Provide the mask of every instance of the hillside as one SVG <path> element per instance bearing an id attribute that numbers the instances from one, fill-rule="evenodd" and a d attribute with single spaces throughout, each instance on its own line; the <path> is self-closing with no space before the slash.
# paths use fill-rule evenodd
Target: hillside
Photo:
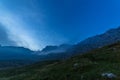
<path id="1" fill-rule="evenodd" d="M 8 60 L 19 59 L 17 60 L 21 59 L 19 60 L 23 59 L 21 60 L 26 59 L 33 59 L 30 57 L 34 55 L 32 53 L 34 52 L 26 48 L 21 47 L 7 46 L 0 46 L 0 60 Z"/>
<path id="2" fill-rule="evenodd" d="M 37 61 L 37 56 L 32 53 L 34 52 L 26 48 L 22 47 L 8 46 L 0 46 L 0 70 L 3 69 L 9 68 L 18 67 L 30 64 L 36 61 Z"/>
<path id="3" fill-rule="evenodd" d="M 112 73 L 116 75 L 116 78 L 111 80 L 120 80 L 120 42 L 116 43 L 111 45 L 105 46 L 101 48 L 88 52 L 88 53 L 76 56 L 73 57 L 67 60 L 57 61 L 50 61 L 41 63 L 37 63 L 33 65 L 27 66 L 26 67 L 9 70 L 4 70 L 0 71 L 0 80 L 107 80 L 106 77 L 102 77 L 101 74 L 106 73 Z"/>
<path id="4" fill-rule="evenodd" d="M 72 51 L 70 52 L 77 53 L 82 53 L 87 52 L 94 49 L 102 47 L 108 45 L 115 43 L 119 41 L 120 41 L 120 27 L 116 28 L 114 28 L 109 30 L 102 34 L 90 37 L 80 42 L 74 46 L 72 46 L 74 47 L 67 51 L 69 52 Z"/>
<path id="5" fill-rule="evenodd" d="M 72 45 L 66 44 L 61 44 L 63 45 L 55 46 L 47 46 L 40 51 L 41 52 L 39 52 L 35 54 L 42 55 L 46 55 L 53 54 L 62 53 L 67 52 L 65 51 L 72 47 Z"/>
<path id="6" fill-rule="evenodd" d="M 120 41 L 120 27 L 116 28 L 110 29 L 109 30 L 102 34 L 90 37 L 78 43 L 73 45 L 65 44 L 57 46 L 47 46 L 40 51 L 36 51 L 35 54 L 39 55 L 39 57 L 41 61 L 48 60 L 57 60 L 66 59 L 72 56 L 74 56 L 80 54 L 85 53 L 92 50 L 103 47 L 104 46 L 112 44 L 117 42 Z"/>

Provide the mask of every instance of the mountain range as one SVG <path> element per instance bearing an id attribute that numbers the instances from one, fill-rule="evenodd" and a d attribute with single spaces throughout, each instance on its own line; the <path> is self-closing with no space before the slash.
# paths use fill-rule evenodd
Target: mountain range
<path id="1" fill-rule="evenodd" d="M 72 45 L 66 44 L 61 44 L 63 45 L 55 46 L 47 46 L 40 51 L 38 52 L 40 53 L 36 53 L 40 55 L 45 55 L 54 54 L 66 52 L 66 50 L 67 50 L 72 47 Z"/>
<path id="2" fill-rule="evenodd" d="M 78 54 L 83 53 L 90 51 L 94 49 L 103 47 L 103 46 L 115 43 L 119 41 L 120 41 L 120 27 L 112 29 L 111 29 L 102 34 L 91 37 L 88 38 L 75 45 L 72 47 L 70 47 L 72 48 L 67 51 L 71 53 L 72 51 L 73 55 L 75 53 L 80 53 Z"/>
<path id="3" fill-rule="evenodd" d="M 70 58 L 72 56 L 79 54 L 85 53 L 94 49 L 103 47 L 103 46 L 115 43 L 119 41 L 120 41 L 120 27 L 117 28 L 111 29 L 106 32 L 102 34 L 91 37 L 88 38 L 84 40 L 79 43 L 74 45 L 64 44 L 57 46 L 47 46 L 43 49 L 40 51 L 33 51 L 26 48 L 21 47 L 7 46 L 0 46 L 0 60 L 3 61 L 3 60 L 7 62 L 8 63 L 7 61 L 16 61 L 15 60 L 19 62 L 21 61 L 24 65 L 24 62 L 29 62 L 27 63 L 37 61 L 54 60 L 58 60 Z M 10 63 L 12 64 L 14 62 Z"/>
<path id="4" fill-rule="evenodd" d="M 47 46 L 40 51 L 33 51 L 29 49 L 23 47 L 7 46 L 0 46 L 0 80 L 46 80 L 56 80 L 56 78 L 59 78 L 59 80 L 63 80 L 67 78 L 70 78 L 66 80 L 94 80 L 98 79 L 100 80 L 104 80 L 104 77 L 101 77 L 100 75 L 108 72 L 113 73 L 117 76 L 115 80 L 120 80 L 119 77 L 119 69 L 120 63 L 119 65 L 120 59 L 119 61 L 120 55 L 120 49 L 119 51 L 120 45 L 120 27 L 117 28 L 108 30 L 108 31 L 102 34 L 94 36 L 84 40 L 79 43 L 74 45 L 64 44 L 57 46 Z M 85 79 L 80 79 L 83 78 Z"/>
<path id="5" fill-rule="evenodd" d="M 45 61 L 41 63 L 42 62 L 38 62 L 34 64 L 18 68 L 5 70 L 0 70 L 0 80 L 120 80 L 120 42 L 117 42 L 117 43 L 105 46 L 101 48 L 96 49 L 86 53 L 87 54 L 83 54 L 75 56 L 66 60 L 55 60 Z M 104 76 L 101 74 L 109 74 L 109 76 Z M 112 78 L 112 75 L 116 75 L 114 76 Z"/>
<path id="6" fill-rule="evenodd" d="M 53 46 L 48 46 L 46 47 L 41 51 L 36 54 L 39 54 L 41 56 L 45 55 L 45 56 L 49 57 L 48 56 L 54 59 L 54 58 L 57 59 L 63 59 L 68 58 L 75 55 L 85 53 L 89 51 L 93 50 L 97 48 L 100 48 L 106 45 L 112 44 L 117 42 L 120 41 L 120 27 L 112 29 L 111 29 L 102 34 L 91 37 L 88 38 L 74 45 L 70 45 L 66 44 L 68 45 Z"/>
<path id="7" fill-rule="evenodd" d="M 1 69 L 6 68 L 18 67 L 30 64 L 35 62 L 39 59 L 37 59 L 38 56 L 33 54 L 34 51 L 32 51 L 26 48 L 21 47 L 7 46 L 0 46 L 0 69 L 3 68 Z"/>

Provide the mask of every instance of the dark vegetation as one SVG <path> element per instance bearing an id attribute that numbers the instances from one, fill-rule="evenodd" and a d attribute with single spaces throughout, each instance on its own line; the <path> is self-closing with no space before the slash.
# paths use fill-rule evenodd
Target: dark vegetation
<path id="1" fill-rule="evenodd" d="M 118 42 L 118 43 L 107 46 L 91 51 L 87 53 L 75 56 L 67 60 L 55 61 L 53 61 L 39 62 L 33 65 L 30 65 L 25 67 L 13 69 L 3 70 L 0 71 L 0 79 L 3 80 L 120 80 L 120 42 Z M 102 73 L 106 73 L 104 72 L 109 72 L 115 74 L 117 77 L 113 79 L 106 79 L 106 78 L 101 76 Z"/>

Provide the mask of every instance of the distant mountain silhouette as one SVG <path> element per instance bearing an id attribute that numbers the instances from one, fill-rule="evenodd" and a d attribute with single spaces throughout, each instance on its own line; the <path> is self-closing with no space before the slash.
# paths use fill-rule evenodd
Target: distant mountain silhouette
<path id="1" fill-rule="evenodd" d="M 20 47 L 6 46 L 0 46 L 0 60 L 2 60 L 6 59 L 4 60 L 9 59 L 7 60 L 12 59 L 19 59 L 17 60 L 22 59 L 31 59 L 31 57 L 29 57 L 33 55 L 32 52 L 34 52 L 26 48 Z"/>
<path id="2" fill-rule="evenodd" d="M 117 42 L 120 41 L 120 27 L 117 28 L 108 30 L 108 31 L 100 35 L 98 35 L 91 37 L 88 38 L 75 45 L 64 44 L 57 46 L 46 46 L 43 50 L 39 51 L 32 51 L 26 48 L 21 47 L 5 46 L 0 46 L 0 60 L 10 60 L 8 59 L 12 60 L 14 59 L 17 60 L 37 60 L 41 61 L 48 60 L 54 60 L 65 59 L 72 56 L 83 53 L 90 51 L 97 48 L 100 48 L 106 45 L 112 44 Z"/>
<path id="3" fill-rule="evenodd" d="M 21 47 L 7 46 L 0 46 L 0 69 L 3 68 L 17 67 L 30 64 L 37 61 L 38 60 L 39 60 L 38 56 L 32 53 L 34 52 L 26 48 Z"/>
<path id="4" fill-rule="evenodd" d="M 36 53 L 39 57 L 40 62 L 41 61 L 48 60 L 58 60 L 65 59 L 69 56 L 68 55 L 66 52 L 67 50 L 73 46 L 74 45 L 65 44 L 61 44 L 63 45 L 55 46 L 46 46 L 43 50 L 34 52 L 35 55 Z"/>
<path id="5" fill-rule="evenodd" d="M 37 53 L 37 54 L 42 55 L 46 55 L 50 54 L 61 53 L 66 52 L 67 49 L 68 51 L 69 47 L 70 49 L 72 45 L 67 44 L 63 44 L 59 46 L 47 46 L 42 50 Z"/>
<path id="6" fill-rule="evenodd" d="M 97 36 L 90 37 L 87 39 L 86 39 L 75 45 L 70 49 L 69 48 L 68 52 L 72 52 L 74 54 L 75 53 L 79 53 L 77 54 L 87 52 L 94 49 L 102 47 L 106 45 L 112 44 L 117 42 L 120 41 L 120 27 L 117 28 L 111 29 L 104 33 L 100 35 L 95 35 Z"/>
<path id="7" fill-rule="evenodd" d="M 59 59 L 63 59 L 79 54 L 87 52 L 97 48 L 100 48 L 106 45 L 112 44 L 117 42 L 120 41 L 120 27 L 112 29 L 111 29 L 104 33 L 100 35 L 98 35 L 91 37 L 88 38 L 75 45 L 71 45 L 65 44 L 58 46 L 46 46 L 43 50 L 35 52 L 35 54 L 39 55 L 41 61 L 42 60 L 52 60 L 50 59 L 54 60 L 55 58 L 55 60 Z"/>

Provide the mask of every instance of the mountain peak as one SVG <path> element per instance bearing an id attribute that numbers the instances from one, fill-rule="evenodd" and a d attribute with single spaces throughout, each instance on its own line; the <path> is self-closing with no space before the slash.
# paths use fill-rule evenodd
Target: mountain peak
<path id="1" fill-rule="evenodd" d="M 115 28 L 111 29 L 100 35 L 95 35 L 97 36 L 90 37 L 82 41 L 76 45 L 74 47 L 73 52 L 82 53 L 92 50 L 97 48 L 102 47 L 106 45 L 112 44 L 117 42 L 120 41 L 120 26 L 117 28 Z"/>
<path id="2" fill-rule="evenodd" d="M 44 52 L 45 52 L 56 49 L 59 47 L 57 46 L 47 46 L 41 51 Z"/>
<path id="3" fill-rule="evenodd" d="M 120 26 L 116 28 L 113 28 L 107 31 L 106 33 L 111 33 L 115 31 L 120 31 Z"/>

